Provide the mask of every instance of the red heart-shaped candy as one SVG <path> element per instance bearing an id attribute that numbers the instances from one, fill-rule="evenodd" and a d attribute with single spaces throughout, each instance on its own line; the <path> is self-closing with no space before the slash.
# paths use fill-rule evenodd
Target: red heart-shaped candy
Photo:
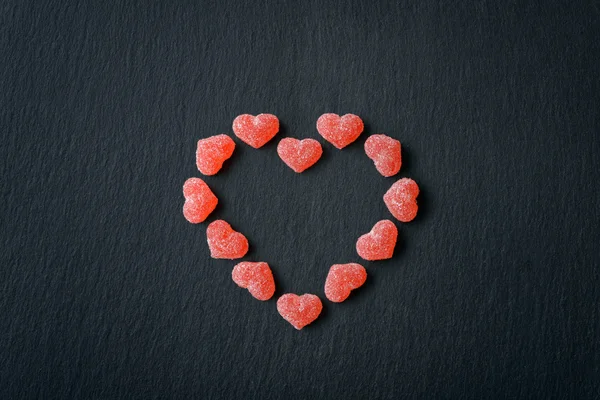
<path id="1" fill-rule="evenodd" d="M 356 263 L 350 263 L 346 264 L 334 264 L 330 269 L 325 282 L 325 294 L 328 299 L 333 302 L 343 302 L 350 295 L 351 291 L 362 286 L 365 282 L 367 277 L 367 273 L 364 267 Z"/>
<path id="2" fill-rule="evenodd" d="M 365 260 L 380 260 L 392 258 L 398 235 L 398 230 L 393 222 L 389 220 L 383 220 L 376 223 L 370 232 L 361 236 L 357 241 L 356 248 L 358 255 Z"/>
<path id="3" fill-rule="evenodd" d="M 351 114 L 347 114 L 341 117 L 339 115 L 331 113 L 327 113 L 320 116 L 317 121 L 317 129 L 320 135 L 340 150 L 356 140 L 363 131 L 364 127 L 363 121 L 358 116 Z"/>
<path id="4" fill-rule="evenodd" d="M 183 194 L 185 198 L 185 202 L 183 208 L 184 217 L 191 223 L 198 223 L 203 222 L 218 204 L 218 199 L 203 180 L 199 178 L 190 178 L 183 184 Z"/>
<path id="5" fill-rule="evenodd" d="M 204 175 L 215 175 L 221 168 L 225 160 L 229 159 L 233 154 L 235 147 L 235 142 L 228 136 L 224 134 L 222 134 L 199 140 L 197 145 L 196 160 L 197 169 Z"/>
<path id="6" fill-rule="evenodd" d="M 409 178 L 402 178 L 393 184 L 383 197 L 385 203 L 388 209 L 396 219 L 402 222 L 407 222 L 411 221 L 416 217 L 418 209 L 416 198 L 419 194 L 420 190 L 416 182 Z"/>
<path id="7" fill-rule="evenodd" d="M 232 279 L 237 285 L 243 288 L 247 288 L 251 295 L 258 300 L 265 301 L 271 298 L 275 291 L 275 284 L 271 269 L 266 262 L 241 262 L 236 265 L 232 272 Z"/>
<path id="8" fill-rule="evenodd" d="M 293 138 L 284 138 L 278 143 L 277 152 L 281 159 L 293 170 L 299 174 L 316 163 L 320 158 L 323 152 L 321 145 L 317 140 L 309 139 L 300 140 Z"/>
<path id="9" fill-rule="evenodd" d="M 242 234 L 233 230 L 229 223 L 223 220 L 217 220 L 209 224 L 206 232 L 208 245 L 211 253 L 211 257 L 218 259 L 235 259 L 243 257 L 247 253 L 249 246 L 247 238 Z"/>
<path id="10" fill-rule="evenodd" d="M 322 304 L 320 299 L 316 295 L 310 294 L 305 294 L 301 296 L 289 293 L 280 297 L 277 302 L 277 309 L 280 315 L 297 329 L 299 330 L 316 320 L 322 311 Z"/>
<path id="11" fill-rule="evenodd" d="M 369 158 L 372 159 L 378 172 L 383 176 L 388 177 L 392 176 L 398 173 L 401 167 L 401 143 L 398 141 L 386 135 L 380 134 L 376 134 L 370 136 L 366 141 L 364 147 L 366 153 Z"/>
<path id="12" fill-rule="evenodd" d="M 279 132 L 279 120 L 275 115 L 269 114 L 260 114 L 256 116 L 248 114 L 244 114 L 235 118 L 232 128 L 236 136 L 244 142 L 254 148 L 260 148 L 274 137 Z"/>

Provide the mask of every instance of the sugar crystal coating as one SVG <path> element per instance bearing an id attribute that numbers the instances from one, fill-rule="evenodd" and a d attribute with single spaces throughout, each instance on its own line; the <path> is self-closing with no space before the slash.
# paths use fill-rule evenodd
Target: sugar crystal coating
<path id="1" fill-rule="evenodd" d="M 318 318 L 322 310 L 322 303 L 318 296 L 311 294 L 305 294 L 301 296 L 295 294 L 289 293 L 280 297 L 277 302 L 277 310 L 281 316 L 298 330 L 299 330 L 308 325 Z"/>
<path id="2" fill-rule="evenodd" d="M 278 154 L 283 161 L 293 170 L 298 173 L 300 173 L 312 166 L 319 160 L 323 152 L 321 145 L 319 142 L 313 139 L 308 139 L 300 140 L 293 138 L 284 138 L 279 143 L 277 149 Z"/>
<path id="3" fill-rule="evenodd" d="M 247 288 L 251 295 L 258 300 L 265 301 L 271 298 L 275 291 L 275 284 L 271 269 L 266 262 L 241 262 L 236 265 L 232 272 L 232 279 L 237 285 L 243 288 Z"/>
<path id="4" fill-rule="evenodd" d="M 364 146 L 365 152 L 370 159 L 372 159 L 378 172 L 383 176 L 388 177 L 392 176 L 398 173 L 401 167 L 401 143 L 398 141 L 386 135 L 380 134 L 376 134 L 370 136 L 366 141 Z"/>
<path id="5" fill-rule="evenodd" d="M 339 115 L 331 113 L 327 113 L 320 116 L 317 121 L 317 129 L 320 135 L 340 150 L 356 140 L 363 131 L 364 127 L 363 121 L 358 116 L 351 114 L 347 114 L 341 117 Z"/>
<path id="6" fill-rule="evenodd" d="M 191 223 L 198 223 L 203 222 L 219 203 L 217 198 L 205 182 L 199 178 L 190 178 L 183 184 L 183 194 L 185 198 L 185 202 L 183 208 L 184 217 Z"/>
<path id="7" fill-rule="evenodd" d="M 247 253 L 249 246 L 247 238 L 242 234 L 233 230 L 229 223 L 223 220 L 217 220 L 209 224 L 206 232 L 208 245 L 211 253 L 211 257 L 217 259 L 235 259 L 243 257 Z"/>
<path id="8" fill-rule="evenodd" d="M 349 263 L 347 264 L 334 264 L 330 269 L 325 284 L 325 294 L 328 299 L 333 302 L 342 302 L 349 297 L 351 291 L 363 285 L 367 278 L 367 273 L 364 267 L 356 263 Z"/>
<path id="9" fill-rule="evenodd" d="M 416 217 L 418 209 L 416 198 L 419 194 L 419 188 L 415 181 L 409 178 L 402 178 L 393 184 L 383 197 L 385 203 L 388 209 L 396 219 L 402 222 L 407 222 L 411 221 Z"/>
<path id="10" fill-rule="evenodd" d="M 235 148 L 235 142 L 228 136 L 224 134 L 220 134 L 207 138 L 199 140 L 197 145 L 196 158 L 196 164 L 199 171 L 205 175 L 214 175 L 221 169 L 224 162 L 232 156 Z"/>
<path id="11" fill-rule="evenodd" d="M 235 118 L 232 128 L 236 136 L 244 142 L 254 148 L 260 148 L 274 137 L 279 132 L 279 120 L 275 115 L 269 114 L 260 114 L 256 116 L 248 114 L 244 114 Z"/>
<path id="12" fill-rule="evenodd" d="M 377 222 L 369 233 L 363 235 L 357 240 L 356 247 L 357 252 L 360 257 L 366 260 L 380 260 L 392 258 L 397 239 L 398 231 L 394 223 L 389 220 L 382 220 Z"/>

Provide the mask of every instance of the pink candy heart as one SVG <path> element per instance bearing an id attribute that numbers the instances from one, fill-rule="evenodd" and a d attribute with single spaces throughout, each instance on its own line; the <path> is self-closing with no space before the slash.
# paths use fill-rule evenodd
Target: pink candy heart
<path id="1" fill-rule="evenodd" d="M 419 194 L 420 191 L 418 186 L 415 181 L 409 178 L 402 178 L 393 184 L 385 194 L 383 198 L 388 209 L 396 219 L 402 222 L 410 222 L 416 217 L 418 209 L 416 198 Z"/>
<path id="2" fill-rule="evenodd" d="M 361 236 L 357 241 L 356 248 L 358 255 L 365 260 L 380 260 L 392 258 L 395 247 L 397 241 L 398 231 L 394 223 L 389 220 L 383 220 L 376 223 L 370 232 Z"/>
<path id="3" fill-rule="evenodd" d="M 221 169 L 224 162 L 232 156 L 235 148 L 235 143 L 228 135 L 222 134 L 199 140 L 197 145 L 196 160 L 197 169 L 204 175 L 214 175 Z"/>
<path id="4" fill-rule="evenodd" d="M 347 114 L 341 117 L 339 115 L 331 113 L 327 113 L 320 116 L 317 121 L 317 129 L 320 135 L 340 150 L 356 140 L 363 131 L 364 127 L 363 121 L 358 116 L 351 114 Z"/>
<path id="5" fill-rule="evenodd" d="M 203 222 L 218 204 L 218 199 L 203 180 L 199 178 L 190 178 L 184 183 L 183 190 L 183 194 L 185 198 L 185 202 L 183 208 L 184 217 L 191 223 L 198 223 Z"/>
<path id="6" fill-rule="evenodd" d="M 383 176 L 388 177 L 392 176 L 398 173 L 401 167 L 401 145 L 399 141 L 382 134 L 376 134 L 370 136 L 366 141 L 364 147 L 366 153 L 369 158 L 372 159 L 378 172 Z"/>
<path id="7" fill-rule="evenodd" d="M 299 330 L 316 320 L 322 311 L 322 304 L 320 299 L 316 295 L 306 294 L 299 296 L 295 294 L 289 293 L 280 297 L 277 302 L 277 309 L 280 315 L 297 329 Z"/>
<path id="8" fill-rule="evenodd" d="M 249 114 L 244 114 L 235 118 L 233 122 L 233 131 L 238 138 L 247 144 L 254 148 L 260 148 L 274 137 L 279 132 L 279 120 L 275 115 L 269 114 L 260 114 L 256 116 L 253 116 Z"/>
<path id="9" fill-rule="evenodd" d="M 313 139 L 308 139 L 300 140 L 293 138 L 284 138 L 279 143 L 277 149 L 278 154 L 283 161 L 293 170 L 299 174 L 316 163 L 320 158 L 323 152 L 322 148 L 319 142 Z"/>
<path id="10" fill-rule="evenodd" d="M 208 245 L 211 253 L 211 257 L 218 259 L 235 259 L 243 257 L 247 253 L 249 246 L 247 238 L 242 234 L 233 230 L 229 223 L 223 220 L 217 220 L 209 224 L 206 232 Z"/>
<path id="11" fill-rule="evenodd" d="M 346 264 L 335 264 L 331 267 L 325 282 L 325 294 L 328 299 L 333 302 L 342 302 L 349 297 L 351 291 L 360 287 L 364 284 L 367 278 L 367 273 L 364 267 L 356 263 L 350 263 Z"/>
<path id="12" fill-rule="evenodd" d="M 251 295 L 258 300 L 265 301 L 271 298 L 275 291 L 275 284 L 271 269 L 266 262 L 241 262 L 235 266 L 232 272 L 232 279 L 237 285 L 243 288 L 247 288 Z"/>

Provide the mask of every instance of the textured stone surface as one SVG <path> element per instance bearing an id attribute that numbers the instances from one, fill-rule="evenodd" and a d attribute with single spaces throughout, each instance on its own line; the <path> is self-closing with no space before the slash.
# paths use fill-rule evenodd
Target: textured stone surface
<path id="1" fill-rule="evenodd" d="M 600 83 L 598 78 L 600 26 L 597 1 L 370 1 L 322 2 L 300 1 L 244 2 L 239 0 L 154 2 L 112 1 L 3 0 L 0 4 L 0 199 L 0 399 L 440 399 L 594 399 L 600 392 L 600 275 L 598 184 L 600 180 Z M 210 218 L 224 218 L 252 241 L 248 259 L 268 261 L 280 291 L 268 302 L 256 301 L 230 281 L 235 261 L 211 259 L 205 240 L 205 224 L 191 225 L 183 218 L 181 186 L 190 176 L 199 176 L 193 156 L 197 140 L 225 132 L 236 140 L 236 151 L 217 175 L 204 178 L 220 201 Z M 362 148 L 368 135 L 383 132 L 403 143 L 401 176 L 412 177 L 420 186 L 418 217 L 401 225 L 398 255 L 387 261 L 363 262 L 353 250 L 356 239 L 389 213 L 381 198 L 396 179 L 378 175 Z M 323 294 L 328 267 L 339 262 L 359 262 L 370 272 L 367 282 L 340 305 L 326 301 L 319 319 L 299 332 L 276 313 L 275 297 L 286 292 Z M 278 136 L 256 151 L 232 136 L 231 123 L 237 114 L 271 112 L 281 119 L 280 135 L 318 139 L 325 151 L 318 163 L 301 174 L 292 173 L 275 154 Z M 316 119 L 325 112 L 354 113 L 364 119 L 365 131 L 355 142 L 338 152 L 315 132 Z"/>

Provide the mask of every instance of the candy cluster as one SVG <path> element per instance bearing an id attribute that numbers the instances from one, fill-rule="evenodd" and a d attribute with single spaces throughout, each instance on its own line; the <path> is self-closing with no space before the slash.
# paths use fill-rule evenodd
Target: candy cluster
<path id="1" fill-rule="evenodd" d="M 238 259 L 245 256 L 249 248 L 249 242 L 243 234 L 236 231 L 225 220 L 215 220 L 209 224 L 206 230 L 207 241 L 211 257 L 218 259 Z M 361 258 L 372 261 L 392 258 L 397 240 L 398 230 L 393 221 L 385 219 L 376 223 L 370 231 L 359 237 L 356 243 L 356 251 Z M 266 262 L 255 262 L 243 261 L 234 266 L 231 279 L 240 287 L 247 289 L 254 298 L 263 301 L 269 300 L 274 295 L 276 286 L 271 269 Z M 233 132 L 240 140 L 257 150 L 275 137 L 279 130 L 279 120 L 274 114 L 251 115 L 244 113 L 233 120 Z M 340 115 L 328 113 L 318 118 L 316 126 L 319 134 L 338 149 L 342 149 L 358 139 L 365 127 L 361 118 L 352 114 Z M 347 299 L 352 291 L 362 286 L 367 278 L 367 272 L 362 265 L 355 263 L 331 265 L 324 287 L 325 296 L 332 302 L 339 303 Z M 313 294 L 298 295 L 288 292 L 277 299 L 277 309 L 280 315 L 298 330 L 318 319 L 323 306 L 320 298 Z M 189 178 L 182 187 L 185 200 L 183 208 L 184 217 L 191 223 L 200 223 L 206 220 L 218 204 L 218 199 L 205 182 L 199 178 Z M 224 133 L 198 141 L 196 156 L 197 169 L 204 175 L 215 175 L 232 155 L 236 145 L 232 138 Z M 284 138 L 278 143 L 277 152 L 282 161 L 297 173 L 301 173 L 319 161 L 323 152 L 321 144 L 315 139 Z M 374 134 L 367 139 L 364 146 L 366 155 L 373 161 L 377 171 L 386 178 L 398 173 L 401 167 L 401 145 L 399 141 L 382 134 Z M 384 202 L 392 215 L 401 222 L 409 222 L 415 218 L 418 210 L 416 199 L 419 193 L 419 187 L 413 179 L 403 178 L 393 184 L 383 197 Z"/>

